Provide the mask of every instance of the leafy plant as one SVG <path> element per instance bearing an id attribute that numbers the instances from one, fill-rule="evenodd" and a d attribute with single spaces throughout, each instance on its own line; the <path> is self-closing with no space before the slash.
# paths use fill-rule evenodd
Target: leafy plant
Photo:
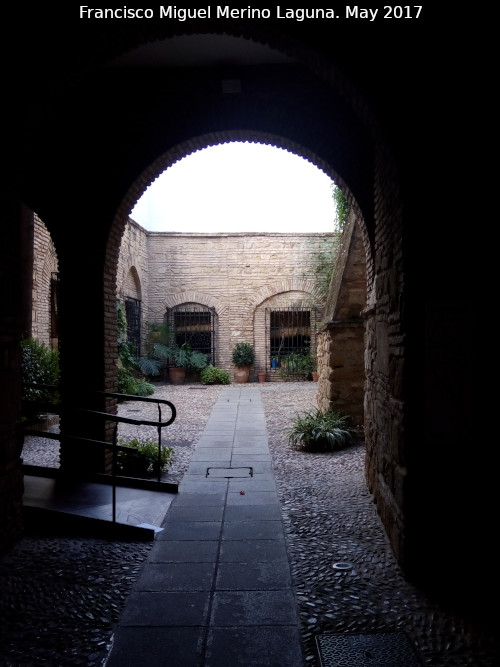
<path id="1" fill-rule="evenodd" d="M 203 370 L 208 364 L 208 359 L 207 355 L 197 350 L 193 350 L 190 344 L 185 342 L 179 346 L 180 345 L 171 345 L 168 349 L 168 358 L 174 367 L 183 367 L 189 370 Z"/>
<path id="2" fill-rule="evenodd" d="M 335 225 L 337 229 L 341 231 L 345 224 L 348 214 L 350 210 L 350 204 L 347 198 L 343 192 L 339 187 L 334 184 L 332 188 L 332 196 L 334 200 L 335 204 L 336 211 L 335 218 Z"/>
<path id="3" fill-rule="evenodd" d="M 235 366 L 249 366 L 254 363 L 255 355 L 254 349 L 252 345 L 248 343 L 244 342 L 238 342 L 232 352 L 232 361 Z"/>
<path id="4" fill-rule="evenodd" d="M 117 454 L 117 467 L 120 474 L 127 476 L 138 477 L 150 474 L 157 474 L 166 470 L 171 463 L 174 452 L 172 447 L 161 446 L 160 451 L 160 463 L 158 460 L 158 442 L 152 439 L 146 439 L 142 440 L 135 438 L 126 441 L 123 439 L 119 439 L 118 444 L 129 447 L 130 451 L 119 450 Z"/>
<path id="5" fill-rule="evenodd" d="M 146 322 L 147 335 L 146 338 L 147 354 L 145 357 L 141 357 L 138 362 L 143 373 L 148 377 L 154 377 L 160 375 L 162 368 L 169 358 L 171 351 L 172 331 L 166 320 L 161 322 Z"/>
<path id="6" fill-rule="evenodd" d="M 143 378 L 135 376 L 122 366 L 118 366 L 118 378 L 117 389 L 118 393 L 141 396 L 149 396 L 153 394 L 155 390 L 155 386 L 147 380 Z"/>
<path id="7" fill-rule="evenodd" d="M 133 347 L 127 339 L 127 324 L 125 308 L 122 301 L 118 299 L 116 308 L 117 314 L 117 333 L 118 355 L 117 384 L 117 390 L 119 393 L 143 396 L 148 396 L 154 393 L 155 387 L 142 376 L 144 373 L 141 368 Z"/>
<path id="8" fill-rule="evenodd" d="M 305 451 L 325 452 L 341 449 L 352 441 L 352 431 L 348 424 L 350 418 L 331 408 L 325 412 L 317 409 L 297 414 L 292 425 L 287 431 L 287 437 L 293 448 Z"/>
<path id="9" fill-rule="evenodd" d="M 21 365 L 23 388 L 23 397 L 25 401 L 42 402 L 57 404 L 60 399 L 59 392 L 57 388 L 60 379 L 59 356 L 58 350 L 49 348 L 35 339 L 30 337 L 21 341 L 22 354 Z M 27 385 L 46 385 L 39 388 Z"/>
<path id="10" fill-rule="evenodd" d="M 227 385 L 231 382 L 229 373 L 221 368 L 215 367 L 213 365 L 209 365 L 201 370 L 200 378 L 201 384 L 207 385 L 218 384 Z"/>
<path id="11" fill-rule="evenodd" d="M 347 198 L 339 187 L 333 184 L 332 189 L 332 196 L 335 206 L 335 215 L 333 223 L 333 233 L 331 238 L 325 239 L 322 250 L 315 254 L 313 269 L 314 275 L 315 290 L 318 297 L 321 301 L 325 301 L 328 295 L 335 265 L 339 254 L 340 242 L 342 234 L 350 208 L 350 204 Z"/>
<path id="12" fill-rule="evenodd" d="M 307 379 L 310 375 L 313 369 L 313 362 L 310 354 L 296 353 L 291 353 L 282 357 L 282 360 L 280 370 L 280 375 L 285 376 L 294 376 Z"/>

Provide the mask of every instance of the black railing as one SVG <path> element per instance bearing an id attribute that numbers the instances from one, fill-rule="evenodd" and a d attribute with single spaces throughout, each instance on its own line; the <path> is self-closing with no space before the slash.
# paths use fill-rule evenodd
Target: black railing
<path id="1" fill-rule="evenodd" d="M 139 426 L 155 426 L 158 433 L 158 482 L 161 482 L 161 437 L 162 429 L 172 424 L 176 417 L 176 408 L 169 400 L 109 392 L 97 392 L 101 396 L 123 400 L 130 400 L 158 404 L 158 420 L 137 419 L 126 417 L 111 413 L 83 408 L 75 408 L 74 411 L 82 414 L 95 416 L 102 420 L 114 423 L 112 441 L 103 441 L 76 435 L 56 433 L 25 428 L 24 434 L 61 441 L 61 440 L 79 442 L 91 447 L 96 447 L 102 450 L 112 450 L 112 521 L 116 523 L 116 489 L 117 467 L 117 452 L 122 451 L 130 451 L 134 449 L 128 446 L 118 444 L 118 423 L 124 423 Z M 40 402 L 34 401 L 26 402 L 33 408 L 39 407 L 54 414 L 61 414 L 59 405 L 44 401 Z M 57 391 L 57 387 L 53 386 L 36 384 L 25 384 L 25 387 L 44 392 Z M 161 405 L 167 405 L 171 413 L 169 419 L 163 422 Z"/>

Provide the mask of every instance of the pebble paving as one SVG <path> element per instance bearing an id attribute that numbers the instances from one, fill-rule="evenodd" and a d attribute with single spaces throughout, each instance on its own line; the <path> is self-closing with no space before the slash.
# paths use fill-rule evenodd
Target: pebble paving
<path id="1" fill-rule="evenodd" d="M 406 632 L 424 665 L 435 667 L 495 667 L 499 665 L 497 640 L 492 631 L 479 628 L 456 613 L 441 608 L 404 580 L 396 563 L 373 503 L 364 483 L 364 446 L 360 443 L 331 454 L 311 454 L 291 450 L 286 437 L 286 429 L 295 414 L 315 405 L 315 384 L 300 383 L 265 383 L 261 388 L 267 423 L 269 442 L 281 504 L 304 647 L 305 667 L 319 665 L 315 639 L 318 634 L 341 633 Z M 113 631 L 134 582 L 151 548 L 151 544 L 82 538 L 32 536 L 26 535 L 0 561 L 0 666 L 5 667 L 103 665 L 110 646 Z M 181 475 L 204 422 L 199 415 L 199 428 L 183 439 L 180 466 L 172 475 Z M 218 392 L 213 387 L 199 399 L 200 411 L 207 417 Z M 179 402 L 186 390 L 177 389 Z"/>

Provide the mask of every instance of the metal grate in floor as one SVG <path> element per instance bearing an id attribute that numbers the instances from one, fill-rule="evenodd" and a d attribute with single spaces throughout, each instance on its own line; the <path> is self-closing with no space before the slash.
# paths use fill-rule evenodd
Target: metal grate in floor
<path id="1" fill-rule="evenodd" d="M 316 636 L 316 643 L 321 667 L 422 667 L 422 663 L 419 658 L 415 648 L 408 637 L 404 632 L 389 632 L 385 633 L 353 634 L 325 634 Z"/>
<path id="2" fill-rule="evenodd" d="M 253 467 L 238 467 L 233 468 L 229 467 L 208 467 L 206 473 L 206 477 L 227 478 L 247 477 L 253 477 Z"/>

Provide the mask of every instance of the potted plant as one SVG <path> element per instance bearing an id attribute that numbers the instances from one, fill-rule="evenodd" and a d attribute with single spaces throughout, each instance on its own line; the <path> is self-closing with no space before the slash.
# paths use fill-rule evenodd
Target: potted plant
<path id="1" fill-rule="evenodd" d="M 127 441 L 123 439 L 119 439 L 118 444 L 130 448 L 130 450 L 120 450 L 117 455 L 117 463 L 118 473 L 124 476 L 145 478 L 152 475 L 158 476 L 170 466 L 174 453 L 174 448 L 162 445 L 159 450 L 157 442 L 151 438 L 147 438 L 143 440 L 137 438 L 133 438 Z"/>
<path id="2" fill-rule="evenodd" d="M 169 346 L 168 351 L 169 366 L 168 373 L 169 378 L 172 384 L 182 384 L 185 380 L 187 371 L 200 371 L 208 365 L 208 359 L 206 354 L 202 353 L 197 350 L 193 350 L 191 346 L 187 341 L 179 345 L 176 344 Z"/>
<path id="3" fill-rule="evenodd" d="M 255 356 L 254 348 L 251 344 L 244 342 L 238 342 L 234 348 L 232 354 L 232 363 L 236 366 L 235 377 L 235 381 L 239 383 L 248 383 L 250 367 L 254 362 Z"/>

